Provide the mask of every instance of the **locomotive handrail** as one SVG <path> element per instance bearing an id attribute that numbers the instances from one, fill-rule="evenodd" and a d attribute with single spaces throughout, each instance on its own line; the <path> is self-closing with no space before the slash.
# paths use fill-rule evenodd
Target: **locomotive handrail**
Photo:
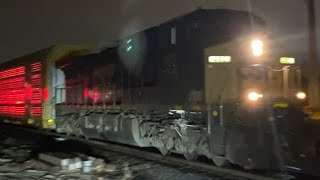
<path id="1" fill-rule="evenodd" d="M 258 66 L 267 68 L 273 71 L 279 72 L 284 71 L 284 69 L 289 67 L 291 66 L 285 66 L 280 69 L 273 69 L 272 67 L 262 64 L 255 64 L 251 65 L 248 66 L 252 66 L 257 67 Z"/>

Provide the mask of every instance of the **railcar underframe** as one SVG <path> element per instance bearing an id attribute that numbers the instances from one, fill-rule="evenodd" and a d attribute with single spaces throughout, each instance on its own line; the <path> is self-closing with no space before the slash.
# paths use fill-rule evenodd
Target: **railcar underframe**
<path id="1" fill-rule="evenodd" d="M 208 128 L 207 116 L 207 112 L 178 110 L 165 111 L 153 110 L 152 109 L 135 106 L 135 108 L 123 108 L 127 110 L 115 109 L 68 109 L 68 106 L 57 106 L 57 113 L 56 126 L 58 132 L 76 136 L 83 136 L 87 138 L 106 140 L 141 147 L 156 147 L 164 156 L 173 153 L 183 154 L 186 159 L 195 159 L 199 156 L 204 156 L 212 160 L 217 166 L 223 166 L 230 163 L 237 164 L 244 168 L 253 169 L 255 168 L 262 169 L 278 168 L 278 161 L 275 152 L 269 150 L 274 146 L 272 137 L 267 131 L 263 131 L 258 137 L 259 131 L 256 122 L 252 123 L 255 128 L 249 128 L 242 124 L 219 126 L 219 117 L 213 118 Z M 248 118 L 254 121 L 252 116 Z M 269 126 L 265 122 L 264 127 Z M 260 118 L 263 117 L 260 112 Z"/>

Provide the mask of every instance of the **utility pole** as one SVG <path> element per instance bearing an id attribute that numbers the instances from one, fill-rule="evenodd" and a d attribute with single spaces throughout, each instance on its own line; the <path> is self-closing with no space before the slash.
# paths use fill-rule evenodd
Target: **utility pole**
<path id="1" fill-rule="evenodd" d="M 319 81 L 319 73 L 318 69 L 317 52 L 317 48 L 316 29 L 315 4 L 314 0 L 307 0 L 308 20 L 309 43 L 309 62 L 308 64 L 310 73 L 308 78 L 309 82 L 308 81 L 309 101 L 309 105 L 314 108 L 320 108 L 320 102 Z"/>

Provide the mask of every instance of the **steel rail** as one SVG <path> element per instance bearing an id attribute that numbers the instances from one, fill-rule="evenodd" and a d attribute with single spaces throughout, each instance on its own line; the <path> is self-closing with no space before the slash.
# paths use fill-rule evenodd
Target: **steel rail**
<path id="1" fill-rule="evenodd" d="M 148 151 L 140 149 L 133 147 L 124 146 L 104 141 L 89 140 L 84 138 L 70 136 L 53 132 L 36 129 L 27 128 L 15 125 L 14 128 L 32 133 L 45 135 L 58 137 L 78 142 L 89 145 L 98 146 L 101 150 L 105 150 L 122 153 L 128 155 L 139 157 L 149 160 L 154 161 L 173 166 L 190 168 L 196 168 L 195 171 L 216 174 L 225 175 L 229 175 L 244 178 L 258 180 L 271 180 L 280 178 L 266 176 L 229 168 L 224 168 L 200 162 L 188 160 L 171 156 L 164 156 L 158 153 Z"/>

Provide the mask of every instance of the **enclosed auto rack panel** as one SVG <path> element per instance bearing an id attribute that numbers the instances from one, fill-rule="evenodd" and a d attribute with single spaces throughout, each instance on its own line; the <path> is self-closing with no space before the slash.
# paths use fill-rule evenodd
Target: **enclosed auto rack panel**
<path id="1" fill-rule="evenodd" d="M 14 119 L 30 119 L 40 119 L 42 115 L 42 103 L 45 93 L 45 89 L 43 89 L 43 76 L 42 72 L 43 66 L 43 61 L 35 61 L 30 63 L 21 65 L 13 66 L 11 68 L 5 69 L 0 71 L 0 116 L 4 117 L 8 117 Z"/>

